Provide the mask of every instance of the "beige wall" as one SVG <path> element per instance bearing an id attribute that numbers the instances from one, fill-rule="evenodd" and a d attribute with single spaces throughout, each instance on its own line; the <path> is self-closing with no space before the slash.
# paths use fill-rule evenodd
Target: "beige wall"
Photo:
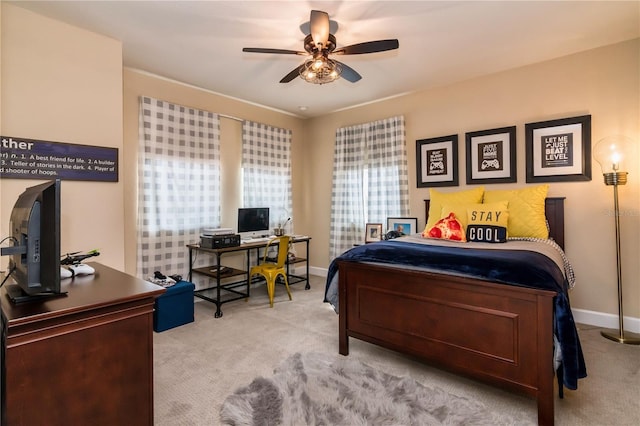
<path id="1" fill-rule="evenodd" d="M 121 67 L 121 43 L 28 12 L 2 3 L 1 131 L 5 135 L 115 147 L 120 149 L 120 179 L 119 183 L 63 182 L 63 251 L 97 248 L 102 250 L 100 261 L 133 273 L 135 269 L 137 99 L 142 94 L 231 116 L 293 129 L 292 166 L 296 232 L 311 235 L 311 264 L 320 274 L 328 265 L 328 241 L 334 136 L 338 127 L 404 114 L 406 118 L 410 176 L 411 214 L 420 218 L 420 226 L 424 226 L 423 199 L 428 197 L 428 190 L 415 188 L 415 140 L 454 133 L 460 136 L 461 185 L 458 189 L 465 188 L 464 155 L 464 132 L 517 125 L 518 184 L 490 186 L 494 188 L 515 188 L 525 186 L 524 123 L 587 114 L 593 115 L 593 141 L 618 132 L 640 140 L 639 39 L 456 84 L 381 102 L 309 120 L 305 120 Z M 550 196 L 567 196 L 566 251 L 576 270 L 578 285 L 572 293 L 573 308 L 616 315 L 615 262 L 611 188 L 604 185 L 595 162 L 592 182 L 551 183 Z M 623 266 L 626 314 L 640 319 L 640 302 L 638 254 L 640 247 L 640 155 L 629 175 L 629 184 L 620 188 L 623 235 Z M 240 122 L 222 118 L 223 191 L 222 226 L 233 226 L 240 199 Z M 10 207 L 20 191 L 36 181 L 5 179 L 0 184 L 2 203 L 0 229 L 6 236 Z"/>
<path id="2" fill-rule="evenodd" d="M 41 16 L 17 7 L 2 3 L 1 134 L 10 136 L 118 148 L 120 165 L 123 159 L 122 144 L 122 43 Z M 62 185 L 62 199 L 61 252 L 97 249 L 101 251 L 100 261 L 116 268 L 124 268 L 124 222 L 123 183 L 122 174 L 118 183 L 64 181 Z M 29 179 L 1 179 L 0 184 L 2 201 L 0 211 L 0 235 L 7 236 L 10 212 L 17 197 L 25 188 L 43 182 Z M 2 266 L 8 261 L 2 258 Z"/>
<path id="3" fill-rule="evenodd" d="M 415 140 L 453 134 L 459 134 L 460 188 L 439 188 L 443 191 L 466 188 L 465 155 L 465 132 L 517 125 L 517 144 L 518 184 L 485 186 L 495 189 L 524 187 L 525 183 L 525 123 L 592 114 L 592 144 L 609 135 L 625 134 L 640 142 L 639 78 L 640 40 L 635 40 L 562 58 L 353 109 L 311 120 L 308 124 L 309 143 L 306 155 L 317 160 L 311 163 L 309 189 L 303 196 L 312 198 L 318 209 L 314 219 L 316 226 L 312 256 L 314 265 L 324 266 L 328 265 L 328 234 L 330 214 L 331 180 L 321 178 L 332 171 L 335 128 L 402 114 L 406 117 L 410 179 L 411 215 L 420 218 L 419 226 L 425 226 L 423 200 L 429 196 L 429 189 L 416 187 Z M 598 164 L 593 162 L 592 182 L 551 183 L 550 196 L 566 196 L 566 252 L 574 267 L 577 277 L 577 285 L 571 295 L 573 308 L 617 314 L 616 267 L 612 188 L 604 185 Z M 622 241 L 625 315 L 640 318 L 640 268 L 638 260 L 640 233 L 640 155 L 628 173 L 629 183 L 620 189 L 621 226 L 624 236 Z"/>

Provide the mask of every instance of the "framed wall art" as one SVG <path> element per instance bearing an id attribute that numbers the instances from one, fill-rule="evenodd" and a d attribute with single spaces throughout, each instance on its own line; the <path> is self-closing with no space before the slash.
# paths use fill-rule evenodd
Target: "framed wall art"
<path id="1" fill-rule="evenodd" d="M 417 171 L 417 187 L 458 186 L 458 135 L 450 135 L 441 137 L 417 140 L 416 145 Z"/>
<path id="2" fill-rule="evenodd" d="M 474 184 L 511 183 L 517 181 L 516 166 L 516 126 L 471 132 L 466 133 L 466 184 Z"/>
<path id="3" fill-rule="evenodd" d="M 380 241 L 382 237 L 382 223 L 367 223 L 365 227 L 365 243 L 375 242 L 376 241 Z"/>
<path id="4" fill-rule="evenodd" d="M 417 229 L 417 218 L 401 217 L 388 217 L 387 220 L 387 231 L 396 231 L 402 233 L 406 235 L 410 235 L 418 232 Z"/>
<path id="5" fill-rule="evenodd" d="M 591 180 L 591 115 L 585 115 L 576 117 L 525 124 L 526 148 L 526 183 L 541 182 L 586 181 Z"/>

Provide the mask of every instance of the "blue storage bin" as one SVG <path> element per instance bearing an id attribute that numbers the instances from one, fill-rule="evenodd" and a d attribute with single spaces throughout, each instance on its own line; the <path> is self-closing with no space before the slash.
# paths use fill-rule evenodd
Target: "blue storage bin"
<path id="1" fill-rule="evenodd" d="M 195 287 L 193 283 L 185 281 L 181 281 L 167 288 L 165 293 L 156 298 L 153 320 L 153 325 L 154 331 L 159 332 L 195 321 L 194 320 L 194 298 L 193 294 Z"/>

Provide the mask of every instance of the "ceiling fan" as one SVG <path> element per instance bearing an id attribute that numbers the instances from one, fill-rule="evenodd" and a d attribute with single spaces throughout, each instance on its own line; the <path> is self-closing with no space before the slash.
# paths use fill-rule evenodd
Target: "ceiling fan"
<path id="1" fill-rule="evenodd" d="M 270 48 L 243 48 L 243 52 L 300 55 L 311 55 L 302 65 L 298 66 L 281 79 L 279 83 L 287 83 L 299 76 L 308 82 L 318 84 L 330 83 L 340 77 L 350 82 L 354 83 L 362 79 L 361 75 L 352 68 L 345 64 L 329 58 L 329 54 L 338 55 L 350 55 L 380 52 L 397 49 L 399 44 L 397 39 L 392 39 L 372 41 L 355 44 L 337 49 L 336 37 L 330 33 L 330 23 L 328 14 L 322 11 L 312 10 L 310 16 L 310 33 L 305 37 L 304 44 L 305 51 L 300 51 Z"/>

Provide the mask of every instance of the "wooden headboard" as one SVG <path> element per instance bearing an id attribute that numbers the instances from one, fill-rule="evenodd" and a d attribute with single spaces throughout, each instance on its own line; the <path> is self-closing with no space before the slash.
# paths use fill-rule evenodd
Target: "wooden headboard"
<path id="1" fill-rule="evenodd" d="M 564 251 L 564 203 L 565 197 L 549 197 L 545 199 L 545 212 L 550 231 L 549 235 Z M 429 209 L 430 203 L 430 199 L 425 199 L 425 223 L 428 222 Z"/>

